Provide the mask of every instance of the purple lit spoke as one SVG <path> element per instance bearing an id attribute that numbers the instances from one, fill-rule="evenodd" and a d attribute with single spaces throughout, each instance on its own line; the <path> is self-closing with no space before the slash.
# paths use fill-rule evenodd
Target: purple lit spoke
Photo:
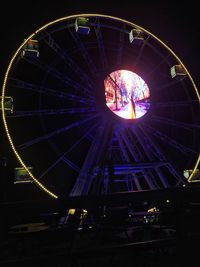
<path id="1" fill-rule="evenodd" d="M 88 108 L 82 107 L 84 108 L 77 108 L 59 109 L 50 109 L 32 110 L 16 111 L 12 114 L 8 116 L 12 118 L 20 117 L 24 117 L 41 116 L 48 116 L 53 115 L 51 116 L 66 114 L 80 114 L 89 113 L 93 113 L 96 111 L 95 108 Z"/>
<path id="2" fill-rule="evenodd" d="M 47 87 L 34 84 L 30 83 L 17 79 L 12 78 L 10 81 L 11 86 L 18 87 L 16 88 L 21 88 L 27 90 L 33 91 L 38 93 L 45 94 L 50 96 L 54 96 L 60 98 L 67 99 L 75 102 L 84 103 L 94 103 L 94 100 L 69 93 L 66 93 L 66 92 L 59 89 L 55 90 L 56 89 L 47 88 Z"/>
<path id="3" fill-rule="evenodd" d="M 93 98 L 91 94 L 91 89 L 87 88 L 87 87 L 80 84 L 69 77 L 64 73 L 62 73 L 49 65 L 36 58 L 32 57 L 25 57 L 25 60 L 43 70 L 46 71 L 52 75 L 50 76 L 52 76 L 61 81 L 62 83 L 75 89 L 79 92 L 83 93 L 89 97 L 89 98 Z"/>
<path id="4" fill-rule="evenodd" d="M 142 137 L 145 143 L 148 148 L 149 152 L 151 151 L 151 154 L 161 162 L 166 162 L 167 164 L 167 159 L 166 157 L 161 151 L 158 147 L 157 145 L 152 138 L 148 135 L 147 134 L 143 126 L 140 123 L 139 128 L 142 134 Z M 163 185 L 164 188 L 168 188 L 169 187 L 169 183 L 167 178 L 164 174 L 161 168 L 155 168 L 155 170 L 157 173 L 160 180 Z"/>
<path id="5" fill-rule="evenodd" d="M 159 69 L 160 66 L 162 66 L 162 64 L 167 62 L 167 59 L 172 55 L 169 54 L 164 58 L 152 69 L 151 70 L 150 72 L 146 74 L 146 78 L 147 76 L 149 78 L 155 71 Z"/>
<path id="6" fill-rule="evenodd" d="M 193 104 L 198 104 L 198 100 L 188 100 L 184 101 L 179 101 L 163 102 L 159 102 L 155 104 L 155 107 L 158 108 L 162 108 L 177 107 L 187 107 L 187 106 L 189 107 L 195 105 Z"/>
<path id="7" fill-rule="evenodd" d="M 52 169 L 61 161 L 64 161 L 66 163 L 73 169 L 77 172 L 81 171 L 80 170 L 80 168 L 73 163 L 68 159 L 66 158 L 67 154 L 71 151 L 85 139 L 89 133 L 93 131 L 97 126 L 98 125 L 97 123 L 92 126 L 94 127 L 89 128 L 87 132 L 78 139 L 70 148 L 66 151 L 52 164 L 39 176 L 39 180 L 43 177 Z"/>
<path id="8" fill-rule="evenodd" d="M 66 51 L 66 50 L 64 51 L 53 38 L 50 34 L 46 32 L 44 35 L 45 36 L 44 40 L 53 50 L 65 63 L 65 64 L 69 66 L 72 71 L 77 74 L 79 78 L 83 81 L 91 88 L 93 88 L 93 83 L 91 79 L 88 76 L 78 65 L 69 55 Z"/>
<path id="9" fill-rule="evenodd" d="M 119 44 L 118 48 L 117 61 L 117 65 L 120 66 L 122 61 L 122 56 L 124 44 L 125 38 L 125 34 L 126 24 L 123 24 L 121 31 L 120 29 Z"/>
<path id="10" fill-rule="evenodd" d="M 136 67 L 139 62 L 140 58 L 141 60 L 142 54 L 147 43 L 149 38 L 151 37 L 149 35 L 146 39 L 146 41 L 145 39 L 141 47 L 140 48 L 140 49 L 135 60 L 134 61 L 133 67 Z"/>
<path id="11" fill-rule="evenodd" d="M 82 41 L 80 37 L 79 38 L 79 34 L 74 31 L 74 30 L 69 27 L 68 29 L 78 48 L 81 56 L 82 56 L 85 61 L 85 62 L 88 66 L 91 73 L 91 74 L 95 75 L 99 72 L 98 71 L 95 64 L 94 63 L 90 55 Z"/>
<path id="12" fill-rule="evenodd" d="M 80 170 L 80 168 L 73 163 L 68 159 L 65 157 L 65 153 L 60 157 L 52 164 L 39 176 L 38 180 L 40 180 L 46 175 L 62 160 L 66 163 L 74 170 L 78 173 Z"/>
<path id="13" fill-rule="evenodd" d="M 176 84 L 180 83 L 181 82 L 177 79 L 173 79 L 169 81 L 169 82 L 159 86 L 153 90 L 157 91 L 162 90 L 170 87 Z"/>
<path id="14" fill-rule="evenodd" d="M 48 139 L 53 137 L 64 132 L 66 132 L 72 129 L 82 125 L 93 119 L 97 117 L 97 115 L 93 115 L 95 116 L 89 116 L 91 117 L 78 121 L 77 121 L 69 125 L 59 129 L 57 129 L 49 133 L 44 135 L 31 140 L 22 144 L 17 147 L 20 151 L 21 150 L 31 146 L 37 143 L 48 140 Z"/>
<path id="15" fill-rule="evenodd" d="M 183 128 L 190 131 L 194 130 L 194 128 L 199 129 L 200 127 L 200 125 L 198 124 L 189 123 L 185 123 L 180 121 L 172 120 L 174 119 L 169 119 L 165 117 L 157 116 L 152 116 L 150 119 L 150 120 L 155 121 L 160 123 L 169 125 L 171 126 Z"/>
<path id="16" fill-rule="evenodd" d="M 99 51 L 101 63 L 102 64 L 102 68 L 104 69 L 106 68 L 108 64 L 106 55 L 105 50 L 102 34 L 100 24 L 99 18 L 96 19 L 97 26 L 95 26 L 95 32 L 97 39 Z"/>
<path id="17" fill-rule="evenodd" d="M 171 138 L 161 132 L 150 126 L 145 123 L 143 123 L 144 126 L 146 131 L 155 136 L 161 140 L 169 145 L 173 146 L 176 149 L 185 154 L 195 154 L 197 153 L 193 150 L 185 146 Z"/>

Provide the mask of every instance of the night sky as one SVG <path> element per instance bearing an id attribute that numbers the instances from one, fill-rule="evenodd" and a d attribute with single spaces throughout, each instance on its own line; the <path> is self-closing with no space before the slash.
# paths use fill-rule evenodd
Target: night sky
<path id="1" fill-rule="evenodd" d="M 126 19 L 147 29 L 159 37 L 171 47 L 183 61 L 198 85 L 200 79 L 198 73 L 199 47 L 200 41 L 200 31 L 199 17 L 197 5 L 197 1 L 151 1 L 111 0 L 91 1 L 87 0 L 83 1 L 78 0 L 40 1 L 19 1 L 6 1 L 1 8 L 1 23 L 2 27 L 0 47 L 1 52 L 0 61 L 1 66 L 0 71 L 0 78 L 4 74 L 9 61 L 16 48 L 20 45 L 24 38 L 32 33 L 41 26 L 55 19 L 69 15 L 83 13 L 99 13 L 111 15 Z"/>
<path id="2" fill-rule="evenodd" d="M 7 66 L 11 57 L 15 51 L 22 42 L 24 38 L 28 36 L 40 27 L 49 22 L 68 15 L 84 13 L 97 13 L 111 15 L 128 20 L 151 31 L 172 48 L 182 60 L 192 75 L 198 85 L 200 81 L 199 70 L 199 63 L 200 27 L 198 10 L 197 5 L 197 1 L 132 1 L 126 0 L 120 1 L 110 0 L 92 1 L 88 0 L 82 1 L 78 0 L 40 1 L 22 1 L 6 1 L 1 8 L 1 23 L 2 27 L 0 47 L 1 52 L 0 61 L 0 78 L 2 82 Z"/>

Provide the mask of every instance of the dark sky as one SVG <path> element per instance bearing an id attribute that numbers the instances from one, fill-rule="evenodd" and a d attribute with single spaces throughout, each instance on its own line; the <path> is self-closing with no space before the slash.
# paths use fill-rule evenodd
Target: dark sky
<path id="1" fill-rule="evenodd" d="M 89 0 L 69 0 L 45 1 L 47 0 L 35 1 L 31 0 L 27 1 L 19 1 L 6 1 L 1 10 L 1 24 L 3 31 L 1 35 L 0 52 L 1 50 L 0 63 L 1 67 L 0 72 L 0 76 L 4 75 L 5 71 L 11 56 L 19 45 L 20 45 L 24 38 L 33 32 L 41 26 L 55 19 L 69 15 L 83 13 L 98 13 L 107 14 L 123 18 L 128 20 L 151 31 L 165 42 L 177 53 L 191 73 L 197 83 L 200 81 L 198 71 L 199 50 L 200 40 L 199 17 L 197 4 L 197 0 L 185 1 L 160 1 L 108 0 L 93 1 Z"/>

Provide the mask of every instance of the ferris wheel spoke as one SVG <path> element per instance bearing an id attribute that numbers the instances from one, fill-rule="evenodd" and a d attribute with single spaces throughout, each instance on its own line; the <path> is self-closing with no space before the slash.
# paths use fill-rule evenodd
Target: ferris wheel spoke
<path id="1" fill-rule="evenodd" d="M 57 166 L 57 165 L 60 161 L 64 161 L 69 166 L 78 173 L 80 170 L 80 168 L 75 164 L 65 157 L 66 152 L 65 154 L 64 152 L 64 154 L 51 164 L 43 173 L 39 175 L 38 180 L 40 180 L 46 175 L 55 167 Z"/>
<path id="2" fill-rule="evenodd" d="M 167 162 L 165 157 L 156 149 L 158 148 L 153 147 L 152 142 L 152 140 L 147 139 L 146 136 L 144 136 L 142 127 L 133 127 L 130 129 L 134 132 L 142 147 L 148 160 L 153 161 L 155 161 L 155 158 L 157 158 L 160 160 L 161 166 L 168 166 L 168 162 Z M 153 168 L 154 171 L 159 173 L 159 176 L 160 180 L 164 187 L 168 187 L 167 180 L 160 171 L 158 171 L 159 164 Z M 153 189 L 157 188 L 159 188 L 159 186 L 152 172 L 152 170 L 151 168 L 148 175 Z M 139 131 L 140 129 L 140 133 Z"/>
<path id="3" fill-rule="evenodd" d="M 170 54 L 169 54 L 159 62 L 150 72 L 146 74 L 146 78 L 147 76 L 148 78 L 160 68 L 158 67 L 161 67 L 163 63 L 166 63 L 168 58 L 170 57 Z"/>
<path id="4" fill-rule="evenodd" d="M 137 127 L 131 127 L 130 131 L 131 130 L 133 132 L 141 146 L 145 154 L 145 157 L 149 159 L 147 160 L 154 161 L 155 161 L 155 156 L 150 152 L 152 151 L 148 149 L 148 145 L 145 143 L 145 139 L 143 138 L 142 137 L 141 133 L 139 132 L 139 128 Z"/>
<path id="5" fill-rule="evenodd" d="M 161 161 L 166 162 L 167 162 L 167 160 L 165 156 L 158 147 L 157 145 L 149 135 L 148 136 L 143 125 L 139 125 L 138 127 L 140 130 L 142 134 L 143 135 L 141 135 L 145 143 L 148 148 L 148 149 L 155 158 Z"/>
<path id="6" fill-rule="evenodd" d="M 128 138 L 128 134 L 127 136 L 128 130 L 126 133 L 122 133 L 121 136 L 123 141 L 126 146 L 127 149 L 129 153 L 132 157 L 135 162 L 141 164 L 141 166 L 143 166 L 140 171 L 142 173 L 143 177 L 146 182 L 146 184 L 149 188 L 150 189 L 155 189 L 155 186 L 151 180 L 151 178 L 148 173 L 149 172 L 143 169 L 146 167 L 146 164 L 148 168 L 154 168 L 164 164 L 164 165 L 167 164 L 162 162 L 156 163 L 150 162 L 149 164 L 145 163 L 144 159 L 139 150 L 136 149 L 136 146 L 133 146 L 131 141 Z"/>
<path id="7" fill-rule="evenodd" d="M 39 180 L 44 176 L 52 169 L 61 161 L 63 161 L 69 165 L 72 169 L 79 173 L 80 169 L 78 166 L 68 159 L 66 157 L 68 153 L 69 153 L 78 145 L 86 138 L 87 138 L 87 135 L 93 131 L 98 125 L 98 123 L 95 124 L 89 128 L 87 132 L 83 135 L 74 143 L 73 143 L 71 147 L 66 151 L 53 163 L 39 176 Z"/>
<path id="8" fill-rule="evenodd" d="M 79 33 L 74 32 L 70 27 L 68 28 L 69 32 L 74 40 L 79 50 L 80 54 L 83 58 L 88 66 L 90 71 L 92 75 L 96 75 L 98 72 L 98 71 L 95 64 L 94 63 L 89 53 L 85 47 L 85 46 L 81 40 L 81 39 L 78 34 Z"/>
<path id="9" fill-rule="evenodd" d="M 146 182 L 146 183 L 151 190 L 159 189 L 159 188 L 152 174 L 152 168 L 154 169 L 160 166 L 165 166 L 166 163 L 164 162 L 154 162 L 154 158 L 150 154 L 148 150 L 144 145 L 143 141 L 140 137 L 140 136 L 136 130 L 136 127 L 131 127 L 130 130 L 134 135 L 134 139 L 136 139 L 139 143 L 142 148 L 143 148 L 143 154 L 141 150 L 141 149 L 138 148 L 138 144 L 137 147 L 137 153 L 141 162 L 146 163 L 149 161 L 149 166 L 151 167 L 146 170 L 142 169 L 141 172 Z M 148 160 L 145 159 L 147 158 Z"/>
<path id="10" fill-rule="evenodd" d="M 45 37 L 44 40 L 65 63 L 65 64 L 69 66 L 72 71 L 77 74 L 78 74 L 78 77 L 83 81 L 91 88 L 93 88 L 93 81 L 88 76 L 78 65 L 69 55 L 66 51 L 66 50 L 64 51 L 53 38 L 49 33 L 45 32 L 44 37 Z"/>
<path id="11" fill-rule="evenodd" d="M 191 105 L 198 104 L 198 100 L 187 100 L 185 101 L 179 101 L 163 102 L 159 102 L 155 104 L 155 107 L 160 108 L 178 107 L 184 106 L 182 107 L 188 107 L 186 106 L 190 107 Z"/>
<path id="12" fill-rule="evenodd" d="M 147 43 L 149 38 L 151 37 L 149 35 L 146 39 L 146 41 L 145 39 L 141 47 L 140 48 L 140 49 L 135 60 L 134 59 L 134 63 L 133 66 L 136 67 L 139 62 L 140 58 L 141 60 L 142 54 Z"/>
<path id="13" fill-rule="evenodd" d="M 21 88 L 27 90 L 33 91 L 39 93 L 45 94 L 50 96 L 54 96 L 59 98 L 71 100 L 75 102 L 84 103 L 94 103 L 94 100 L 87 98 L 81 97 L 81 96 L 68 93 L 65 92 L 57 89 L 57 90 L 45 87 L 45 86 L 38 85 L 26 82 L 15 78 L 11 78 L 10 81 L 11 86 L 18 87 L 16 88 Z"/>
<path id="14" fill-rule="evenodd" d="M 100 56 L 102 67 L 104 69 L 106 69 L 108 65 L 107 58 L 106 56 L 104 43 L 101 30 L 99 18 L 96 19 L 97 26 L 95 26 L 95 32 L 97 39 L 98 45 Z"/>
<path id="15" fill-rule="evenodd" d="M 115 135 L 118 142 L 120 152 L 122 153 L 120 154 L 121 153 L 116 153 L 114 154 L 119 155 L 122 157 L 120 158 L 121 160 L 125 159 L 126 162 L 130 162 L 130 160 L 128 154 L 126 150 L 123 142 L 122 139 L 121 134 L 120 136 L 119 132 L 115 132 Z M 122 156 L 120 155 L 122 154 Z"/>
<path id="16" fill-rule="evenodd" d="M 149 168 L 144 170 L 145 169 L 141 169 L 141 172 L 144 178 L 149 189 L 153 190 L 158 189 L 159 189 L 152 174 L 152 169 L 155 169 L 159 167 L 167 165 L 165 161 L 155 162 L 154 158 L 152 156 L 144 145 L 143 141 L 138 134 L 138 133 L 136 130 L 137 127 L 131 127 L 129 130 L 130 133 L 128 134 L 134 134 L 135 143 L 137 140 L 137 144 L 134 148 L 136 153 L 137 159 L 137 161 L 141 162 L 144 167 L 146 163 L 148 165 L 149 163 Z M 140 147 L 144 148 L 141 151 Z"/>
<path id="17" fill-rule="evenodd" d="M 157 91 L 170 87 L 179 83 L 181 82 L 177 79 L 174 79 L 166 83 L 155 88 L 155 91 Z"/>
<path id="18" fill-rule="evenodd" d="M 125 40 L 125 32 L 126 26 L 124 23 L 120 31 L 119 42 L 117 56 L 117 65 L 120 66 L 122 61 L 122 57 L 124 44 Z"/>
<path id="19" fill-rule="evenodd" d="M 95 116 L 86 117 L 88 118 L 81 120 L 59 129 L 57 129 L 49 133 L 44 135 L 31 140 L 22 144 L 17 146 L 18 149 L 21 150 L 29 147 L 37 143 L 48 140 L 50 138 L 54 137 L 56 135 L 60 134 L 64 132 L 66 132 L 72 129 L 82 125 L 88 122 L 88 121 L 93 119 L 97 117 L 97 115 L 93 115 Z"/>
<path id="20" fill-rule="evenodd" d="M 191 131 L 194 129 L 198 129 L 200 128 L 200 124 L 186 123 L 179 121 L 171 119 L 167 119 L 169 118 L 154 115 L 154 116 L 151 117 L 150 120 L 158 122 L 163 124 L 167 124 L 171 126 L 178 127 Z"/>
<path id="21" fill-rule="evenodd" d="M 74 163 L 65 157 L 64 156 L 62 160 L 69 166 L 78 173 L 80 172 L 80 168 Z"/>
<path id="22" fill-rule="evenodd" d="M 151 126 L 149 126 L 145 123 L 143 123 L 144 126 L 147 131 L 161 140 L 169 145 L 174 147 L 176 149 L 185 154 L 197 154 L 194 150 L 185 146 L 171 138 L 164 134 L 158 130 L 157 130 Z"/>
<path id="23" fill-rule="evenodd" d="M 161 56 L 159 57 L 163 59 L 168 63 L 169 67 L 170 65 L 167 59 L 168 59 L 169 55 L 165 55 L 159 51 L 159 48 L 156 48 L 156 46 L 152 44 L 150 43 L 152 42 L 148 42 L 147 45 L 149 47 L 158 55 Z M 167 52 L 168 54 L 168 51 Z"/>
<path id="24" fill-rule="evenodd" d="M 161 160 L 165 160 L 167 162 L 166 167 L 167 170 L 172 174 L 174 178 L 177 182 L 178 183 L 185 183 L 186 180 L 185 179 L 182 174 L 179 173 L 174 164 L 172 166 L 172 163 L 168 161 L 168 160 L 162 151 L 157 146 L 153 139 L 151 138 L 149 134 L 147 136 L 146 131 L 146 126 L 144 131 L 144 125 L 140 125 L 139 127 L 143 133 L 143 138 L 144 136 L 149 143 L 148 145 L 150 149 L 152 148 L 156 153 Z M 165 176 L 161 173 L 159 173 L 158 169 L 156 170 L 162 181 L 168 183 L 167 178 L 166 180 L 162 180 Z M 152 136 L 152 133 L 151 134 Z"/>
<path id="25" fill-rule="evenodd" d="M 68 86 L 70 86 L 80 92 L 85 94 L 90 98 L 95 98 L 91 96 L 91 92 L 93 92 L 88 88 L 75 81 L 69 77 L 64 73 L 62 73 L 54 68 L 46 64 L 40 60 L 36 58 L 32 57 L 26 57 L 25 60 L 33 64 L 39 68 L 51 74 L 51 76 L 52 76 L 59 80 L 64 84 Z"/>
<path id="26" fill-rule="evenodd" d="M 140 124 L 139 128 L 141 131 L 142 135 L 141 135 L 144 140 L 149 151 L 151 151 L 151 154 L 155 156 L 158 160 L 162 162 L 166 162 L 166 164 L 165 166 L 169 165 L 168 161 L 166 157 L 163 153 L 158 147 L 157 145 L 150 136 L 146 134 L 146 131 L 145 131 L 143 126 L 141 125 Z M 155 168 L 155 170 L 158 176 L 160 181 L 162 184 L 164 188 L 166 188 L 170 187 L 170 185 L 166 176 L 163 172 L 161 168 L 157 167 L 159 168 Z M 170 164 L 171 168 L 174 168 L 171 166 Z"/>
<path id="27" fill-rule="evenodd" d="M 10 118 L 23 117 L 43 116 L 51 116 L 66 114 L 81 114 L 94 112 L 96 111 L 95 108 L 81 107 L 83 108 L 77 108 L 59 109 L 50 109 L 32 110 L 26 110 L 16 111 L 12 114 L 9 115 Z"/>
<path id="28" fill-rule="evenodd" d="M 137 162 L 138 160 L 139 162 L 138 155 L 136 153 L 134 148 L 132 142 L 130 142 L 126 133 L 125 132 L 121 132 L 120 134 L 123 141 L 127 150 L 130 154 L 132 156 L 133 160 Z"/>

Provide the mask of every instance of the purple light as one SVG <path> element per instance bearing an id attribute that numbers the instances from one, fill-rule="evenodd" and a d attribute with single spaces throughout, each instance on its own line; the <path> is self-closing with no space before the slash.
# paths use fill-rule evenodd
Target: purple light
<path id="1" fill-rule="evenodd" d="M 142 117 L 148 110 L 150 106 L 149 100 L 150 94 L 149 88 L 145 82 L 140 76 L 133 72 L 126 70 L 119 70 L 115 71 L 108 75 L 104 81 L 105 92 L 106 104 L 109 109 L 116 115 L 125 119 L 136 119 Z"/>

